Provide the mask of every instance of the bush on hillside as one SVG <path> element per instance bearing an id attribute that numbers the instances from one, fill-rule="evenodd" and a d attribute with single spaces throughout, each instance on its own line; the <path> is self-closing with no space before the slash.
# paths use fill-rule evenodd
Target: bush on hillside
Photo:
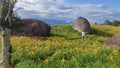
<path id="1" fill-rule="evenodd" d="M 115 19 L 112 23 L 113 26 L 120 26 L 120 21 L 116 20 Z"/>
<path id="2" fill-rule="evenodd" d="M 111 25 L 111 22 L 109 20 L 105 20 L 104 25 Z"/>
<path id="3" fill-rule="evenodd" d="M 115 20 L 111 22 L 109 20 L 105 20 L 104 25 L 111 25 L 116 26 L 120 26 L 120 21 L 119 20 Z"/>

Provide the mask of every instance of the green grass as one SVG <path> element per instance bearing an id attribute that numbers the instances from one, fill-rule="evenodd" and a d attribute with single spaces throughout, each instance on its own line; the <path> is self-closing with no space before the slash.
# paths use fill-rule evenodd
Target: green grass
<path id="1" fill-rule="evenodd" d="M 57 26 L 52 26 L 51 35 L 51 36 L 46 39 L 48 40 L 43 40 L 36 37 L 35 38 L 23 37 L 12 37 L 11 40 L 13 48 L 12 59 L 12 63 L 14 67 L 15 68 L 120 68 L 120 49 L 106 46 L 105 47 L 102 43 L 106 40 L 118 33 L 120 33 L 120 27 L 111 26 L 101 25 L 91 25 L 92 31 L 93 29 L 93 34 L 87 34 L 86 38 L 84 39 L 81 38 L 81 33 L 74 30 L 73 29 L 71 25 L 55 25 Z"/>

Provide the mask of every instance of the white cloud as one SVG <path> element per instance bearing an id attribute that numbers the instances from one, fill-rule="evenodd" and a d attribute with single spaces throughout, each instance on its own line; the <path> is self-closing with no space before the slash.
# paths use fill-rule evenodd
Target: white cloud
<path id="1" fill-rule="evenodd" d="M 21 7 L 25 9 L 18 11 L 18 14 L 23 18 L 32 18 L 30 17 L 37 18 L 48 19 L 57 20 L 72 21 L 74 21 L 78 16 L 82 16 L 86 18 L 90 21 L 90 23 L 98 22 L 102 22 L 106 19 L 112 20 L 116 19 L 120 19 L 120 9 L 112 9 L 108 8 L 105 6 L 101 4 L 72 4 L 64 2 L 64 0 L 18 0 L 17 5 L 16 3 L 16 8 Z"/>

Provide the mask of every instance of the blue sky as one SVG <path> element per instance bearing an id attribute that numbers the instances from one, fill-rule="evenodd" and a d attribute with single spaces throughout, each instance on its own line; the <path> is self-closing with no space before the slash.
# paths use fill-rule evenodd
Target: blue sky
<path id="1" fill-rule="evenodd" d="M 113 8 L 120 8 L 120 0 L 64 0 L 67 2 L 77 4 L 102 4 L 108 7 Z"/>
<path id="2" fill-rule="evenodd" d="M 20 17 L 23 18 L 33 18 L 37 19 L 42 20 L 49 24 L 53 23 L 55 24 L 59 22 L 59 24 L 62 23 L 62 24 L 65 23 L 70 23 L 72 21 L 73 23 L 76 18 L 81 16 L 87 18 L 90 23 L 96 23 L 94 22 L 100 23 L 100 24 L 104 22 L 105 19 L 106 21 L 106 19 L 111 21 L 116 20 L 120 20 L 120 3 L 119 5 L 120 1 L 118 0 L 98 0 L 100 1 L 96 0 L 18 0 L 17 4 L 15 5 L 15 9 L 16 9 L 20 7 L 25 8 L 21 10 L 20 10 L 17 12 Z"/>

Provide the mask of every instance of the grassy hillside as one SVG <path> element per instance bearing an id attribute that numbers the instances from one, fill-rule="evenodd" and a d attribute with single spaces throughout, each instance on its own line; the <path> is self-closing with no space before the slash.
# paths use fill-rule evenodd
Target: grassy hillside
<path id="1" fill-rule="evenodd" d="M 102 44 L 103 42 L 112 36 L 118 33 L 120 33 L 120 27 L 111 26 L 101 25 L 93 25 L 91 26 L 94 34 L 88 34 L 85 40 L 81 38 L 81 33 L 77 32 L 78 31 L 73 30 L 71 25 L 59 25 L 57 26 L 52 26 L 51 35 L 47 40 L 43 40 L 36 37 L 32 38 L 26 37 L 12 37 L 11 40 L 13 48 L 12 59 L 12 63 L 14 66 L 14 68 L 74 68 L 72 67 L 77 68 L 120 68 L 120 49 L 104 46 Z M 1 41 L 0 43 L 1 45 Z"/>

